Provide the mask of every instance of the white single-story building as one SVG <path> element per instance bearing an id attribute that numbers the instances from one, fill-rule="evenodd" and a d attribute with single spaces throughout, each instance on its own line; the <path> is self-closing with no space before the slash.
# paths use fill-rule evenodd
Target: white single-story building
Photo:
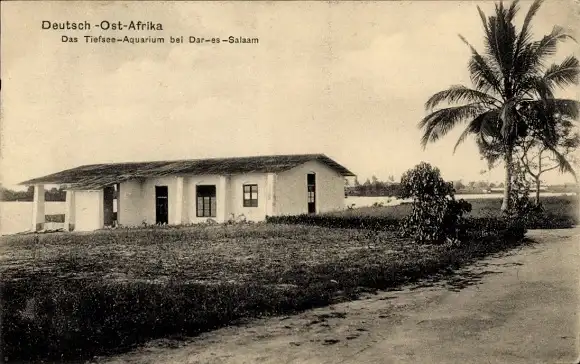
<path id="1" fill-rule="evenodd" d="M 44 184 L 62 185 L 66 191 L 65 228 L 69 230 L 90 231 L 109 226 L 135 226 L 145 224 L 184 224 L 204 222 L 210 219 L 221 222 L 242 217 L 250 221 L 260 221 L 270 216 L 325 212 L 343 209 L 345 205 L 345 177 L 355 176 L 352 172 L 323 154 L 307 154 L 229 158 L 86 165 L 22 182 L 22 185 L 34 186 L 32 230 L 36 231 L 44 229 Z"/>

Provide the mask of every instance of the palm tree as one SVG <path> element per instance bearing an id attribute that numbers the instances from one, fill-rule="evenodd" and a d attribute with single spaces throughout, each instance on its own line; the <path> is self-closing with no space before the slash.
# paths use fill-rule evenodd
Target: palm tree
<path id="1" fill-rule="evenodd" d="M 528 133 L 528 118 L 522 117 L 529 110 L 545 110 L 574 119 L 578 117 L 580 105 L 577 101 L 555 98 L 554 94 L 555 88 L 561 88 L 578 83 L 579 63 L 575 57 L 569 56 L 559 64 L 546 65 L 546 59 L 555 54 L 558 43 L 573 38 L 560 27 L 555 26 L 551 32 L 538 40 L 532 40 L 530 23 L 542 4 L 542 0 L 536 0 L 531 6 L 518 33 L 513 21 L 518 11 L 518 1 L 514 1 L 508 8 L 501 2 L 495 5 L 495 15 L 487 17 L 478 6 L 478 10 L 483 24 L 485 50 L 480 54 L 463 36 L 459 36 L 471 50 L 472 55 L 468 66 L 472 84 L 472 88 L 461 85 L 455 86 L 435 94 L 426 102 L 425 107 L 429 114 L 418 124 L 424 130 L 421 141 L 423 148 L 445 135 L 459 123 L 466 122 L 467 126 L 455 145 L 455 149 L 471 135 L 475 136 L 480 150 L 494 151 L 493 156 L 503 159 L 505 166 L 505 183 L 502 210 L 510 209 L 509 195 L 511 191 L 512 163 L 515 142 Z M 547 125 L 555 118 L 545 118 L 543 127 L 538 129 L 546 133 L 553 129 L 553 125 Z M 445 102 L 445 107 L 437 108 Z"/>

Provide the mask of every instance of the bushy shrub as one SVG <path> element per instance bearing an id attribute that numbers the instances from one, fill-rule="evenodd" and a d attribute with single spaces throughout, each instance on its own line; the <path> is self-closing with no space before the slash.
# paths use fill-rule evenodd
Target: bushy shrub
<path id="1" fill-rule="evenodd" d="M 413 198 L 411 214 L 402 221 L 402 232 L 404 236 L 412 237 L 417 243 L 434 242 L 444 242 L 448 240 L 456 240 L 461 238 L 463 234 L 461 230 L 461 221 L 463 214 L 471 210 L 471 205 L 463 200 L 456 201 L 454 197 L 454 189 L 452 183 L 445 182 L 441 176 L 439 169 L 423 162 L 403 174 L 401 180 L 402 198 Z"/>
<path id="2" fill-rule="evenodd" d="M 546 209 L 544 205 L 540 204 L 538 205 L 531 203 L 526 208 L 519 211 L 520 218 L 528 229 L 547 229 L 570 228 L 574 226 L 578 223 L 577 218 L 573 213 L 555 213 Z M 562 201 L 563 205 L 566 201 Z"/>
<path id="3" fill-rule="evenodd" d="M 317 226 L 329 228 L 359 229 L 381 231 L 401 232 L 404 219 L 384 216 L 345 216 L 323 215 L 315 215 L 301 214 L 303 215 L 271 216 L 266 218 L 268 224 L 304 225 Z M 506 217 L 463 217 L 459 220 L 454 220 L 456 225 L 452 222 L 444 222 L 448 226 L 454 226 L 454 230 L 448 230 L 457 234 L 458 239 L 464 240 L 468 238 L 477 238 L 485 236 L 497 235 L 497 234 L 514 237 L 523 237 L 521 231 L 521 227 L 517 227 L 511 220 Z M 457 214 L 469 209 L 469 204 L 462 200 L 460 200 L 448 205 L 448 210 L 457 209 L 460 211 L 451 211 L 447 216 L 457 216 Z"/>

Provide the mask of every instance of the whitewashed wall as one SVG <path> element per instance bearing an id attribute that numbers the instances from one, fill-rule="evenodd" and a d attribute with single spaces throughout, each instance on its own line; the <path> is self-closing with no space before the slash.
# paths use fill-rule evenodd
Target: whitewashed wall
<path id="1" fill-rule="evenodd" d="M 175 207 L 177 203 L 176 187 L 177 177 L 173 176 L 168 177 L 152 178 L 146 179 L 142 184 L 142 196 L 141 209 L 142 221 L 144 221 L 148 224 L 156 224 L 156 203 L 155 186 L 168 186 L 168 222 L 175 225 Z"/>
<path id="2" fill-rule="evenodd" d="M 118 216 L 118 224 L 125 226 L 136 226 L 141 224 L 143 220 L 142 213 L 142 183 L 137 180 L 131 180 L 120 184 L 118 194 L 117 208 Z"/>
<path id="3" fill-rule="evenodd" d="M 276 215 L 290 215 L 303 214 L 308 212 L 307 201 L 307 173 L 316 173 L 316 213 L 343 209 L 345 205 L 344 182 L 344 177 L 329 167 L 322 163 L 315 161 L 311 161 L 287 171 L 282 172 L 278 174 L 275 187 L 276 199 Z"/>
<path id="4" fill-rule="evenodd" d="M 230 191 L 230 206 L 228 219 L 233 213 L 236 218 L 243 214 L 248 221 L 261 221 L 265 219 L 268 204 L 272 202 L 272 196 L 268 193 L 267 182 L 267 174 L 263 173 L 255 173 L 253 174 L 249 174 L 235 175 L 231 177 L 229 185 Z M 243 184 L 256 184 L 258 187 L 258 207 L 243 207 Z"/>
<path id="5" fill-rule="evenodd" d="M 220 189 L 220 176 L 167 176 L 169 177 L 150 178 L 140 182 L 135 180 L 121 183 L 118 204 L 118 216 L 120 224 L 126 226 L 137 226 L 143 223 L 156 224 L 156 215 L 155 186 L 168 186 L 168 220 L 170 224 L 194 223 L 205 222 L 208 218 L 196 218 L 196 185 L 216 185 L 216 199 L 228 194 Z M 216 221 L 223 221 L 225 216 L 225 210 L 218 200 L 218 205 Z M 178 182 L 179 177 L 183 179 L 183 192 L 179 195 Z M 181 215 L 178 206 L 181 202 Z"/>
<path id="6" fill-rule="evenodd" d="M 103 190 L 95 191 L 83 191 L 74 191 L 75 196 L 74 200 L 75 212 L 75 231 L 90 231 L 102 228 L 103 226 Z"/>
<path id="7" fill-rule="evenodd" d="M 196 217 L 196 185 L 216 185 L 216 217 L 210 218 L 220 223 L 241 215 L 250 221 L 263 221 L 266 215 L 289 215 L 307 213 L 307 197 L 306 174 L 316 173 L 316 211 L 321 212 L 343 209 L 345 205 L 344 190 L 344 177 L 321 162 L 312 161 L 278 174 L 256 173 L 227 176 L 212 175 L 200 176 L 173 176 L 147 179 L 143 181 L 134 180 L 121 183 L 118 202 L 118 221 L 123 226 L 136 226 L 143 223 L 156 224 L 155 186 L 168 186 L 168 219 L 170 224 L 193 223 L 206 222 L 208 217 Z M 244 184 L 258 184 L 258 207 L 243 207 L 243 188 Z M 179 178 L 183 180 L 182 194 L 179 190 Z"/>
<path id="8" fill-rule="evenodd" d="M 184 222 L 191 223 L 197 223 L 206 222 L 209 218 L 205 217 L 197 217 L 196 208 L 196 185 L 216 185 L 216 200 L 217 204 L 216 211 L 216 217 L 211 218 L 216 221 L 221 222 L 225 221 L 227 214 L 227 197 L 228 193 L 227 186 L 220 186 L 220 179 L 227 179 L 227 177 L 215 175 L 209 175 L 205 176 L 190 176 L 184 178 L 184 187 L 183 191 L 184 195 L 184 213 L 185 217 Z"/>

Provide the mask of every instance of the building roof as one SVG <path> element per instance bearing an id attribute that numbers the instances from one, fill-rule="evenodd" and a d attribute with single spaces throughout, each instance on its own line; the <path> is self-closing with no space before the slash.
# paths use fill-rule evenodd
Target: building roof
<path id="1" fill-rule="evenodd" d="M 196 175 L 218 175 L 260 172 L 265 173 L 275 173 L 285 171 L 310 161 L 319 161 L 343 176 L 355 176 L 349 170 L 323 154 L 303 154 L 299 155 L 287 155 L 223 158 L 165 161 L 116 163 L 85 165 L 22 182 L 21 185 L 45 184 L 55 184 L 64 185 L 72 189 L 99 189 L 105 186 L 136 178 L 157 177 L 171 175 L 191 174 Z"/>

